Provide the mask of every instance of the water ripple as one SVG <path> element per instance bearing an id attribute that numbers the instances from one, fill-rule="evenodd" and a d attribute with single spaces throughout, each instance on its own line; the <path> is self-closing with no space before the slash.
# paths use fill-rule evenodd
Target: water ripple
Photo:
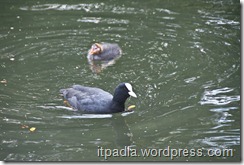
<path id="1" fill-rule="evenodd" d="M 156 8 L 156 12 L 157 11 L 169 14 L 179 14 L 179 13 L 172 11 L 168 9 L 158 8 Z"/>
<path id="2" fill-rule="evenodd" d="M 226 87 L 223 88 L 211 90 L 208 90 L 204 91 L 204 93 L 201 99 L 200 104 L 203 105 L 207 104 L 220 105 L 225 105 L 229 104 L 233 102 L 240 101 L 240 95 L 233 95 L 227 96 L 229 95 L 223 95 L 224 93 L 228 93 L 234 90 L 234 89 Z"/>
<path id="3" fill-rule="evenodd" d="M 60 118 L 69 119 L 88 119 L 103 118 L 111 118 L 112 116 L 112 114 L 84 114 L 82 115 L 78 115 L 66 116 L 68 115 L 64 116 L 60 116 Z"/>
<path id="4" fill-rule="evenodd" d="M 129 22 L 129 20 L 124 19 L 120 19 L 108 18 L 104 19 L 100 17 L 82 17 L 82 19 L 78 19 L 77 22 L 93 23 L 98 24 L 96 23 L 100 23 L 115 24 L 128 24 Z"/>
<path id="5" fill-rule="evenodd" d="M 58 10 L 62 11 L 71 10 L 84 10 L 88 12 L 89 11 L 93 9 L 97 9 L 105 4 L 101 3 L 95 3 L 93 4 L 77 4 L 73 5 L 63 4 L 48 4 L 34 5 L 30 7 L 28 6 L 20 7 L 21 10 L 40 11 L 51 10 Z"/>

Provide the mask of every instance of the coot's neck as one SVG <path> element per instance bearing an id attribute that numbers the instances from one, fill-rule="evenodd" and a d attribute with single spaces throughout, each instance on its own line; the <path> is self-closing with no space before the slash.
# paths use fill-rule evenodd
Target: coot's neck
<path id="1" fill-rule="evenodd" d="M 122 112 L 125 110 L 125 102 L 123 103 L 112 100 L 110 105 L 111 113 Z"/>
<path id="2" fill-rule="evenodd" d="M 111 111 L 114 112 L 123 112 L 125 109 L 125 105 L 126 99 L 130 96 L 126 93 L 120 93 L 120 94 L 115 92 L 115 93 L 112 100 L 111 105 Z"/>

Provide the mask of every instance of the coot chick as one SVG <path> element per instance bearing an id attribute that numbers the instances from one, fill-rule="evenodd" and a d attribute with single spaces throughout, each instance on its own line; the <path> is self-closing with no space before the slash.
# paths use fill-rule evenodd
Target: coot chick
<path id="1" fill-rule="evenodd" d="M 88 54 L 87 56 L 88 60 L 101 61 L 101 60 L 106 61 L 112 60 L 118 58 L 122 54 L 122 50 L 121 49 L 118 45 L 119 44 L 113 43 L 96 43 L 92 45 L 90 51 L 89 49 Z"/>
<path id="2" fill-rule="evenodd" d="M 60 92 L 66 102 L 68 102 L 69 106 L 70 106 L 75 109 L 80 110 L 86 113 L 101 114 L 105 114 L 112 113 L 121 112 L 125 111 L 125 104 L 126 100 L 129 96 L 136 97 L 138 96 L 133 92 L 132 87 L 130 83 L 120 83 L 116 88 L 113 95 L 101 89 L 93 87 L 89 87 L 78 85 L 74 85 L 70 88 L 65 89 L 61 89 Z"/>

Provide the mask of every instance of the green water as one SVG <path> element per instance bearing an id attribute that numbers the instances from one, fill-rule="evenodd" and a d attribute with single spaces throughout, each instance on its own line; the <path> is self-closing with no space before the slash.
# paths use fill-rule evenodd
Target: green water
<path id="1" fill-rule="evenodd" d="M 192 0 L 176 1 L 169 0 L 156 1 L 100 1 L 96 0 L 88 1 L 44 1 L 13 1 L 1 0 L 0 5 L 0 81 L 0 120 L 1 134 L 0 160 L 7 161 L 105 161 L 104 157 L 100 151 L 106 148 L 106 154 L 114 154 L 107 161 L 234 161 L 240 161 L 241 157 L 240 148 L 240 74 L 241 70 L 240 57 L 240 3 L 234 0 L 222 1 L 208 0 L 204 1 Z M 112 93 L 114 89 L 120 82 L 130 82 L 139 98 L 130 98 L 125 106 L 136 105 L 133 113 L 105 115 L 86 115 L 66 109 L 58 93 L 59 89 L 68 87 L 74 84 L 79 84 L 101 88 Z M 118 43 L 123 51 L 122 57 L 113 65 L 109 66 L 97 73 L 89 66 L 86 56 L 88 50 L 94 42 L 105 42 Z M 124 151 L 126 146 L 130 147 L 130 155 L 116 155 L 116 150 Z M 150 156 L 143 156 L 140 152 L 144 149 L 151 151 Z M 162 153 L 163 148 L 166 154 L 168 149 L 172 152 L 171 156 Z M 33 132 L 29 130 L 32 126 L 37 129 Z M 225 154 L 226 149 L 230 150 L 229 155 Z M 197 155 L 197 150 L 203 152 Z M 209 151 L 215 151 L 215 155 L 208 155 L 214 153 Z M 132 154 L 136 150 L 138 155 Z"/>

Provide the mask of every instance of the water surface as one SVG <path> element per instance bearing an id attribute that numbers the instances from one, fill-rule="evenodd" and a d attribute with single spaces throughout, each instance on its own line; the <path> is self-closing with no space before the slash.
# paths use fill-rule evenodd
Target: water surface
<path id="1" fill-rule="evenodd" d="M 122 149 L 126 146 L 136 149 L 165 149 L 169 147 L 173 149 L 200 149 L 205 153 L 210 149 L 214 151 L 228 149 L 233 150 L 233 156 L 177 156 L 172 159 L 178 161 L 240 161 L 240 50 L 240 5 L 238 1 L 216 1 L 212 0 L 202 1 L 191 0 L 177 1 L 109 1 L 38 1 L 13 2 L 2 0 L 0 10 L 1 19 L 0 30 L 0 115 L 1 136 L 0 159 L 6 161 L 103 161 L 105 157 L 99 157 L 97 152 L 100 147 L 111 149 Z M 113 93 L 114 88 L 121 82 L 131 82 L 139 98 L 130 98 L 125 106 L 136 105 L 134 112 L 125 114 L 87 115 L 65 108 L 61 98 L 58 93 L 59 89 L 76 84 L 98 87 Z M 97 73 L 90 69 L 86 56 L 87 52 L 93 42 L 114 42 L 119 44 L 123 51 L 123 56 L 110 66 Z M 171 157 L 157 156 L 141 157 L 125 156 L 107 158 L 113 161 L 171 161 Z M 29 130 L 32 126 L 37 129 L 33 132 Z"/>

